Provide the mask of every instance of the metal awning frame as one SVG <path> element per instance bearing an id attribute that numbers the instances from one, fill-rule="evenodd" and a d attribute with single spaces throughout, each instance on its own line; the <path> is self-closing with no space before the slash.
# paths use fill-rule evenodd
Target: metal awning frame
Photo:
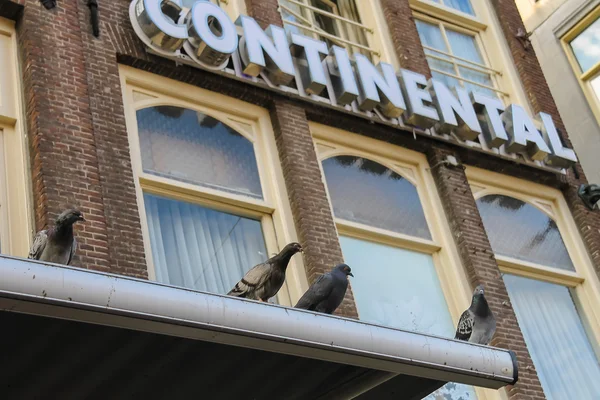
<path id="1" fill-rule="evenodd" d="M 4 256 L 0 256 L 0 308 L 3 310 L 91 323 L 251 348 L 390 372 L 389 378 L 401 373 L 441 381 L 450 381 L 496 389 L 516 382 L 518 376 L 516 358 L 513 352 L 434 336 L 399 330 L 345 318 L 225 296 L 194 291 L 128 277 Z"/>

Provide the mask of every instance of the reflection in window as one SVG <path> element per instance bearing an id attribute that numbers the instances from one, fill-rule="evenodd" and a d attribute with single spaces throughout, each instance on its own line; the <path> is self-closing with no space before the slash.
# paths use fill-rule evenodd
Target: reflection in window
<path id="1" fill-rule="evenodd" d="M 449 87 L 463 87 L 470 91 L 478 92 L 493 97 L 497 97 L 490 69 L 486 66 L 474 36 L 453 30 L 442 24 L 437 24 L 416 20 L 416 25 L 422 44 L 426 46 L 424 50 L 434 78 L 444 83 Z"/>
<path id="2" fill-rule="evenodd" d="M 250 219 L 214 210 L 190 203 L 173 200 L 144 193 L 144 199 L 153 258 L 157 281 L 168 284 L 198 290 L 224 294 L 228 292 L 250 268 L 268 258 L 260 221 Z"/>
<path id="3" fill-rule="evenodd" d="M 433 0 L 434 2 L 443 4 L 449 7 L 457 10 L 471 15 L 475 15 L 470 0 Z"/>
<path id="4" fill-rule="evenodd" d="M 359 314 L 361 320 L 405 330 L 413 331 L 447 337 L 453 337 L 455 330 L 431 255 L 342 236 L 340 240 L 345 262 L 349 264 L 357 278 L 352 280 L 352 288 Z M 439 398 L 451 400 L 468 400 L 476 399 L 472 387 L 451 383 L 425 399 L 432 400 Z"/>
<path id="5" fill-rule="evenodd" d="M 329 47 L 335 45 L 346 48 L 352 54 L 357 52 L 369 57 L 375 51 L 369 49 L 366 33 L 369 29 L 360 25 L 361 21 L 358 10 L 356 0 L 297 0 L 293 2 L 285 0 L 279 0 L 282 17 L 286 31 L 314 37 L 326 42 Z"/>
<path id="6" fill-rule="evenodd" d="M 171 106 L 158 106 L 137 110 L 137 118 L 143 167 L 144 172 L 215 189 L 231 193 L 240 194 L 256 198 L 263 198 L 253 144 L 236 131 L 212 117 L 197 111 Z"/>
<path id="7" fill-rule="evenodd" d="M 573 271 L 574 267 L 557 226 L 553 220 L 537 208 L 518 199 L 502 195 L 488 195 L 478 200 L 477 204 L 491 245 L 495 253 L 538 264 Z"/>
<path id="8" fill-rule="evenodd" d="M 600 61 L 600 18 L 591 24 L 586 29 L 570 42 L 570 45 L 574 53 L 583 74 L 590 69 Z"/>
<path id="9" fill-rule="evenodd" d="M 382 165 L 364 158 L 352 156 L 338 156 L 323 161 L 323 168 L 332 202 L 335 216 L 342 219 L 392 231 L 420 237 L 430 239 L 431 237 L 416 188 L 403 177 Z"/>
<path id="10" fill-rule="evenodd" d="M 546 396 L 550 400 L 561 400 L 566 399 L 589 400 L 597 399 L 600 392 L 600 366 L 568 288 L 559 285 L 511 275 L 505 275 L 504 280 L 520 326 Z"/>

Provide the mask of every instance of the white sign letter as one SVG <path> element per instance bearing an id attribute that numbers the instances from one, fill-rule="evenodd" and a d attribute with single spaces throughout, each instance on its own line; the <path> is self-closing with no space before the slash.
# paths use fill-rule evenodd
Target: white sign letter
<path id="1" fill-rule="evenodd" d="M 359 90 L 349 56 L 346 49 L 333 45 L 330 50 L 330 54 L 327 60 L 328 67 L 337 104 L 344 106 L 353 102 L 359 96 Z"/>
<path id="2" fill-rule="evenodd" d="M 461 88 L 453 88 L 457 96 L 455 96 L 447 86 L 441 82 L 434 79 L 430 79 L 428 87 L 433 97 L 433 103 L 436 108 L 440 118 L 440 122 L 437 127 L 442 132 L 447 133 L 453 130 L 462 140 L 475 140 L 481 132 L 481 128 L 478 121 L 477 116 L 469 98 L 467 91 Z"/>
<path id="3" fill-rule="evenodd" d="M 439 120 L 438 114 L 434 108 L 427 105 L 425 103 L 431 104 L 433 100 L 430 93 L 427 89 L 427 80 L 425 76 L 408 70 L 402 69 L 400 72 L 400 80 L 403 93 L 407 101 L 407 106 L 406 121 L 410 124 L 415 125 L 421 128 L 429 128 L 435 125 Z"/>
<path id="4" fill-rule="evenodd" d="M 508 137 L 501 118 L 501 114 L 505 108 L 502 102 L 497 98 L 492 98 L 476 92 L 471 92 L 471 101 L 476 112 L 482 114 L 485 120 L 488 129 L 483 129 L 483 133 L 486 141 L 489 146 L 495 148 L 499 147 L 508 141 Z"/>
<path id="5" fill-rule="evenodd" d="M 577 162 L 577 158 L 575 153 L 572 149 L 564 147 L 556 128 L 551 116 L 543 112 L 538 114 L 538 118 L 542 121 L 542 134 L 546 142 L 550 147 L 552 154 L 549 154 L 545 161 L 549 165 L 566 168 Z"/>
<path id="6" fill-rule="evenodd" d="M 355 53 L 356 63 L 360 85 L 359 106 L 363 111 L 371 111 L 375 106 L 379 106 L 384 115 L 391 118 L 398 117 L 403 113 L 406 107 L 401 91 L 400 86 L 393 67 L 388 63 L 380 62 L 376 68 L 363 54 Z"/>
<path id="7" fill-rule="evenodd" d="M 526 150 L 532 159 L 537 160 L 544 160 L 551 151 L 543 139 L 533 122 L 522 107 L 512 104 L 506 110 L 502 115 L 502 119 L 505 125 L 509 138 L 506 149 L 511 152 L 518 152 Z"/>
<path id="8" fill-rule="evenodd" d="M 305 69 L 301 70 L 300 74 L 305 91 L 309 94 L 314 94 L 318 95 L 325 87 L 327 82 L 322 61 L 328 53 L 326 42 L 316 40 L 305 36 L 292 33 L 291 38 L 292 45 L 290 47 L 292 54 L 298 56 L 303 54 L 308 66 L 307 74 Z"/>
<path id="9" fill-rule="evenodd" d="M 273 25 L 269 26 L 266 31 L 263 31 L 255 20 L 246 16 L 239 16 L 235 25 L 242 26 L 244 35 L 240 42 L 240 54 L 246 66 L 243 73 L 256 77 L 265 69 L 267 73 L 267 77 L 275 84 L 280 85 L 288 84 L 295 76 L 295 72 L 284 29 Z"/>
<path id="10" fill-rule="evenodd" d="M 189 42 L 193 46 L 195 55 L 199 60 L 213 67 L 221 66 L 226 62 L 231 54 L 237 49 L 238 43 L 238 37 L 235 27 L 227 15 L 220 7 L 208 2 L 196 2 L 187 17 L 187 23 L 190 34 Z"/>

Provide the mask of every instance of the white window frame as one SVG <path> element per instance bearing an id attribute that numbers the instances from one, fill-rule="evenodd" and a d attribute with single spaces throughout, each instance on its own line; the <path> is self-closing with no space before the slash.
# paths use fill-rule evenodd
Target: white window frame
<path id="1" fill-rule="evenodd" d="M 574 272 L 520 260 L 515 258 L 497 254 L 495 256 L 501 272 L 561 285 L 575 290 L 578 309 L 581 316 L 582 322 L 588 331 L 592 345 L 596 347 L 597 354 L 599 354 L 600 332 L 600 282 L 562 193 L 558 190 L 535 183 L 472 167 L 467 167 L 466 172 L 473 194 L 476 200 L 490 194 L 509 196 L 525 202 L 535 207 L 555 221 L 575 269 Z"/>
<path id="2" fill-rule="evenodd" d="M 156 280 L 143 195 L 147 193 L 196 204 L 220 211 L 259 220 L 264 234 L 266 248 L 269 256 L 275 254 L 288 243 L 297 240 L 292 216 L 268 111 L 259 107 L 233 98 L 129 67 L 120 66 L 127 126 L 140 220 L 142 227 L 149 278 Z M 142 166 L 136 114 L 137 110 L 160 105 L 176 106 L 199 111 L 224 123 L 253 143 L 264 199 L 256 199 L 211 188 L 145 173 Z M 286 283 L 277 295 L 278 303 L 292 306 L 293 300 L 299 298 L 308 285 L 301 257 L 294 257 L 288 268 Z"/>

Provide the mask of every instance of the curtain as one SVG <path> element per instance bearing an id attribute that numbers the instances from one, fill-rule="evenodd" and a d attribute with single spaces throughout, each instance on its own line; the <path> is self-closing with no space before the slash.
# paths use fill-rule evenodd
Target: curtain
<path id="1" fill-rule="evenodd" d="M 449 52 L 441 31 L 438 25 L 434 25 L 429 23 L 418 20 L 415 21 L 421 42 L 425 45 L 447 53 Z M 456 72 L 452 63 L 450 62 L 451 58 L 440 53 L 425 48 L 425 54 L 447 59 L 449 61 L 444 61 L 429 57 L 427 58 L 430 68 L 434 68 L 448 73 L 456 75 Z M 458 80 L 447 75 L 432 70 L 432 77 L 446 84 L 449 88 L 456 87 L 460 87 Z"/>
<path id="2" fill-rule="evenodd" d="M 446 29 L 448 40 L 452 49 L 452 53 L 456 56 L 480 64 L 485 64 L 479 50 L 474 36 L 461 33 L 448 29 Z M 486 73 L 478 72 L 471 69 L 458 66 L 461 77 L 492 87 L 494 86 L 490 75 Z M 465 87 L 469 90 L 478 92 L 493 97 L 497 97 L 496 92 L 479 86 L 468 83 L 465 83 Z"/>
<path id="3" fill-rule="evenodd" d="M 345 261 L 351 266 L 356 278 L 351 281 L 353 293 L 361 320 L 400 329 L 425 333 L 446 337 L 454 337 L 455 330 L 431 255 L 416 252 L 348 237 L 339 236 Z M 476 396 L 472 388 L 461 384 L 450 383 L 425 399 L 430 400 L 474 400 Z"/>
<path id="4" fill-rule="evenodd" d="M 600 367 L 597 356 L 593 349 L 568 288 L 559 285 L 511 275 L 505 275 L 504 280 L 520 326 L 546 396 L 550 400 L 563 400 L 567 399 L 588 400 L 598 399 L 600 394 Z"/>
<path id="5" fill-rule="evenodd" d="M 168 284 L 203 291 L 224 294 L 228 292 L 250 268 L 268 258 L 261 226 L 259 221 L 217 211 L 193 204 L 169 199 L 148 194 L 144 194 L 145 205 L 153 258 L 157 281 Z"/>
<path id="6" fill-rule="evenodd" d="M 444 0 L 445 5 L 455 9 L 471 15 L 475 15 L 470 0 Z"/>

